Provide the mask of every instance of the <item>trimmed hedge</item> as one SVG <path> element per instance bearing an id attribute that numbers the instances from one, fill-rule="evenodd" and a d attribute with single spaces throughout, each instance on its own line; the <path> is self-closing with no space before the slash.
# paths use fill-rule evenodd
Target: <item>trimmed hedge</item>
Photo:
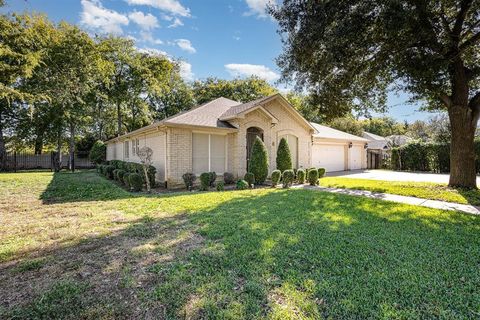
<path id="1" fill-rule="evenodd" d="M 115 168 L 113 169 L 120 169 L 130 173 L 136 173 L 140 175 L 142 179 L 142 181 L 145 185 L 144 176 L 143 165 L 140 163 L 131 162 L 127 162 L 120 160 L 112 160 L 108 163 Z M 155 182 L 156 168 L 153 166 L 149 166 L 147 170 L 147 175 L 149 179 L 151 187 L 155 186 Z"/>
<path id="2" fill-rule="evenodd" d="M 288 144 L 288 143 L 284 137 L 280 141 L 277 152 L 276 160 L 276 164 L 278 171 L 279 169 L 282 173 L 286 170 L 291 170 L 292 168 L 292 163 L 290 150 Z"/>
<path id="3" fill-rule="evenodd" d="M 254 174 L 250 172 L 247 172 L 244 177 L 244 180 L 248 183 L 250 187 L 255 184 L 256 180 L 255 180 L 256 178 Z"/>
<path id="4" fill-rule="evenodd" d="M 193 187 L 194 183 L 196 179 L 197 178 L 195 174 L 191 173 L 186 173 L 182 175 L 182 178 L 184 182 L 185 186 L 188 189 L 186 190 L 191 190 Z"/>
<path id="5" fill-rule="evenodd" d="M 219 181 L 216 185 L 216 190 L 219 191 L 224 191 L 224 183 L 223 181 Z"/>
<path id="6" fill-rule="evenodd" d="M 316 168 L 312 168 L 308 170 L 308 181 L 311 186 L 314 186 L 318 184 L 319 177 L 319 173 L 317 169 Z"/>
<path id="7" fill-rule="evenodd" d="M 223 175 L 224 180 L 225 184 L 233 184 L 235 183 L 235 179 L 233 174 L 228 172 L 225 172 Z"/>
<path id="8" fill-rule="evenodd" d="M 141 174 L 133 173 L 131 174 L 130 174 L 128 178 L 129 180 L 129 184 L 132 190 L 136 192 L 141 191 L 143 186 L 143 181 L 142 176 L 139 175 Z"/>
<path id="9" fill-rule="evenodd" d="M 272 170 L 271 178 L 272 182 L 272 186 L 275 187 L 279 184 L 281 177 L 281 171 L 279 170 L 274 170 L 273 172 Z"/>
<path id="10" fill-rule="evenodd" d="M 297 180 L 299 184 L 304 184 L 305 182 L 306 175 L 305 170 L 301 169 L 298 169 L 297 172 Z"/>
<path id="11" fill-rule="evenodd" d="M 269 164 L 268 153 L 265 145 L 263 141 L 257 136 L 252 147 L 251 156 L 249 160 L 249 171 L 254 175 L 255 179 L 254 183 L 260 184 L 264 183 L 268 175 L 268 170 Z"/>
<path id="12" fill-rule="evenodd" d="M 393 148 L 390 161 L 390 168 L 394 170 L 419 171 L 442 173 L 448 173 L 450 170 L 450 144 L 429 143 L 417 142 L 413 142 L 397 148 Z M 480 141 L 475 141 L 476 159 L 476 163 L 477 173 L 480 173 L 480 165 L 479 161 L 480 157 Z"/>
<path id="13" fill-rule="evenodd" d="M 318 168 L 318 174 L 319 178 L 321 178 L 325 175 L 326 171 L 326 169 L 324 168 Z"/>
<path id="14" fill-rule="evenodd" d="M 283 188 L 289 188 L 292 184 L 294 180 L 294 171 L 290 169 L 291 170 L 285 170 L 282 175 L 282 180 Z"/>
<path id="15" fill-rule="evenodd" d="M 249 188 L 248 182 L 244 180 L 238 180 L 236 184 L 236 188 L 239 190 L 244 190 Z"/>
<path id="16" fill-rule="evenodd" d="M 200 175 L 200 190 L 203 191 L 208 191 L 210 184 L 211 175 L 209 172 L 205 172 Z"/>

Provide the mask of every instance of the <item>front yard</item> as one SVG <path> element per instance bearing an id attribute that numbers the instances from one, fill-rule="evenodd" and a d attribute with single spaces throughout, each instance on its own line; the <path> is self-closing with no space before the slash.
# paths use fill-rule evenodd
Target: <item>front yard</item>
<path id="1" fill-rule="evenodd" d="M 82 318 L 86 319 L 111 318 L 275 318 L 454 318 L 463 319 L 480 317 L 480 217 L 370 199 L 306 190 L 278 190 L 270 189 L 218 192 L 173 193 L 166 195 L 131 194 L 92 171 L 54 174 L 48 172 L 0 174 L 0 318 Z"/>

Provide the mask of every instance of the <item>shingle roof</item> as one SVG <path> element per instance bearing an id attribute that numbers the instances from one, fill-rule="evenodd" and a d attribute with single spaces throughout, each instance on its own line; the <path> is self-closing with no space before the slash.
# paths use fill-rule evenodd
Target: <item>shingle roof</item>
<path id="1" fill-rule="evenodd" d="M 273 96 L 269 96 L 267 97 L 263 97 L 246 103 L 235 105 L 231 107 L 222 114 L 219 118 L 222 119 L 227 119 L 238 114 L 248 110 L 254 107 L 271 98 Z"/>
<path id="2" fill-rule="evenodd" d="M 387 139 L 384 137 L 371 133 L 365 131 L 363 134 L 363 137 L 369 140 L 368 144 L 368 148 L 371 149 L 387 149 L 389 148 Z"/>
<path id="3" fill-rule="evenodd" d="M 365 138 L 369 140 L 374 140 L 381 141 L 386 140 L 386 138 L 369 132 L 364 131 L 363 136 Z"/>
<path id="4" fill-rule="evenodd" d="M 234 106 L 241 105 L 241 103 L 236 101 L 221 97 L 187 111 L 173 116 L 174 117 L 169 118 L 164 121 L 166 123 L 188 125 L 202 126 L 222 128 L 234 128 L 228 122 L 219 120 L 221 115 Z"/>
<path id="5" fill-rule="evenodd" d="M 343 140 L 356 141 L 367 142 L 368 140 L 361 137 L 357 136 L 338 130 L 322 125 L 321 125 L 317 123 L 311 122 L 312 126 L 318 131 L 313 135 L 315 138 L 338 139 Z"/>

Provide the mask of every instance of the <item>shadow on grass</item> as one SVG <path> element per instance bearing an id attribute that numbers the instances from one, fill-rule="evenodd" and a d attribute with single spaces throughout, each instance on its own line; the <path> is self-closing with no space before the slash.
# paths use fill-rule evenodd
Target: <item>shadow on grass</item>
<path id="1" fill-rule="evenodd" d="M 89 239 L 78 245 L 48 250 L 50 258 L 46 266 L 27 275 L 19 275 L 2 284 L 2 301 L 14 300 L 15 292 L 30 292 L 30 303 L 16 308 L 11 304 L 5 306 L 20 318 L 39 316 L 95 318 L 101 317 L 180 318 L 256 318 L 268 316 L 279 318 L 420 318 L 443 317 L 475 318 L 479 309 L 480 217 L 346 196 L 306 190 L 237 191 L 229 198 L 205 209 L 190 212 L 186 204 L 185 213 L 166 218 L 143 217 L 110 236 Z M 53 308 L 63 295 L 37 296 L 52 280 L 70 279 L 74 285 L 87 285 L 79 296 L 74 289 L 67 291 L 74 307 L 57 309 Z M 172 197 L 168 201 L 212 201 L 210 192 Z M 11 273 L 12 266 L 0 271 L 3 275 Z"/>

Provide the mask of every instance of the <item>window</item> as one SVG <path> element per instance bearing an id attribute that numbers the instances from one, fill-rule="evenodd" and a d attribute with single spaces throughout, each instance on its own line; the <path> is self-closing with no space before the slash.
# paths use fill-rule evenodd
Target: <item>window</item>
<path id="1" fill-rule="evenodd" d="M 124 158 L 127 158 L 128 160 L 129 156 L 129 141 L 125 141 L 124 144 Z"/>
<path id="2" fill-rule="evenodd" d="M 278 143 L 280 142 L 281 138 L 285 138 L 286 139 L 289 146 L 290 151 L 291 155 L 292 163 L 293 168 L 298 168 L 298 138 L 295 136 L 290 134 L 286 134 L 288 135 L 281 136 Z"/>
<path id="3" fill-rule="evenodd" d="M 222 135 L 218 135 L 198 133 L 193 133 L 192 146 L 192 167 L 193 173 L 199 174 L 200 173 L 214 171 L 220 174 L 225 173 L 226 151 L 226 137 Z"/>
<path id="4" fill-rule="evenodd" d="M 134 139 L 136 140 L 132 140 L 132 155 L 138 155 L 139 147 L 139 139 Z"/>

